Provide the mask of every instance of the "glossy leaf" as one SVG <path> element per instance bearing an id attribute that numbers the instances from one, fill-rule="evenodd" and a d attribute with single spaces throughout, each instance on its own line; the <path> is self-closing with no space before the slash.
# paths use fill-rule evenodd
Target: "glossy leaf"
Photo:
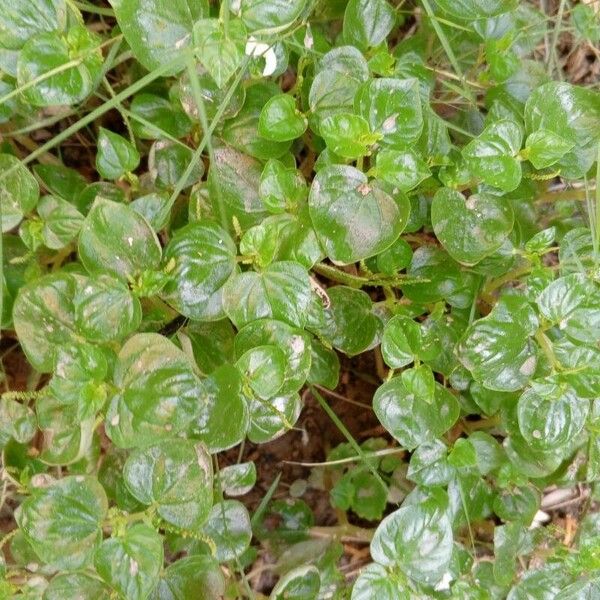
<path id="1" fill-rule="evenodd" d="M 309 199 L 310 216 L 317 235 L 329 258 L 336 263 L 347 264 L 373 256 L 383 251 L 395 241 L 403 230 L 408 218 L 409 209 L 408 200 L 402 195 L 396 200 L 375 182 L 370 182 L 363 173 L 350 166 L 333 166 L 320 171 L 315 178 L 311 187 Z"/>
<path id="2" fill-rule="evenodd" d="M 395 17 L 394 10 L 386 0 L 350 0 L 346 7 L 344 15 L 343 32 L 345 41 L 363 50 L 377 46 L 387 38 L 395 23 Z"/>
<path id="3" fill-rule="evenodd" d="M 105 540 L 96 553 L 94 563 L 97 571 L 107 584 L 125 598 L 135 600 L 142 600 L 148 597 L 157 585 L 163 562 L 163 545 L 161 537 L 153 528 L 145 524 L 139 523 L 131 526 L 122 537 L 115 537 Z"/>
<path id="4" fill-rule="evenodd" d="M 165 521 L 183 529 L 194 530 L 204 523 L 212 507 L 212 466 L 209 454 L 202 444 L 182 439 L 166 440 L 147 448 L 137 450 L 130 454 L 124 467 L 124 479 L 129 490 L 135 498 L 144 504 L 157 506 L 158 513 Z"/>
<path id="5" fill-rule="evenodd" d="M 215 504 L 203 529 L 204 534 L 210 537 L 216 545 L 216 558 L 220 561 L 227 561 L 237 559 L 248 547 L 252 538 L 250 518 L 246 509 L 240 502 L 233 500 L 226 500 Z"/>
<path id="6" fill-rule="evenodd" d="M 174 262 L 174 267 L 170 274 L 170 279 L 163 291 L 165 299 L 181 313 L 196 320 L 214 320 L 223 316 L 222 301 L 222 288 L 234 271 L 236 264 L 236 248 L 228 233 L 214 223 L 191 223 L 176 232 L 165 249 L 164 256 L 165 263 Z"/>
<path id="7" fill-rule="evenodd" d="M 457 191 L 444 188 L 436 193 L 431 208 L 431 219 L 436 236 L 451 256 L 457 261 L 468 265 L 477 263 L 501 247 L 513 228 L 514 216 L 512 208 L 503 198 L 488 194 L 475 194 L 467 198 Z"/>
<path id="8" fill-rule="evenodd" d="M 96 159 L 96 167 L 99 173 L 106 179 L 116 180 L 126 173 L 134 171 L 139 164 L 140 158 L 138 151 L 130 142 L 121 136 L 107 129 L 101 128 L 98 137 L 98 153 Z"/>
<path id="9" fill-rule="evenodd" d="M 567 83 L 551 82 L 536 88 L 527 100 L 525 108 L 525 126 L 528 134 L 543 130 L 561 138 L 567 143 L 574 145 L 572 150 L 568 151 L 555 164 L 566 177 L 580 177 L 590 168 L 596 156 L 596 147 L 595 142 L 600 132 L 600 108 L 598 104 L 596 92 Z"/>
<path id="10" fill-rule="evenodd" d="M 16 157 L 9 154 L 0 154 L 0 201 L 2 212 L 2 233 L 12 229 L 20 223 L 24 215 L 28 213 L 34 209 L 39 199 L 39 186 L 36 180 L 26 167 L 22 165 Z"/>
<path id="11" fill-rule="evenodd" d="M 116 203 L 108 200 L 98 199 L 89 212 L 82 226 L 79 238 L 78 249 L 81 260 L 89 273 L 93 275 L 110 274 L 122 280 L 138 275 L 142 270 L 157 268 L 161 258 L 161 248 L 155 233 L 145 219 L 128 206 Z"/>
<path id="12" fill-rule="evenodd" d="M 99 47 L 101 38 L 81 25 L 76 25 L 67 32 L 66 36 L 62 36 L 55 32 L 41 34 L 30 39 L 20 52 L 17 71 L 17 79 L 20 86 L 29 86 L 24 92 L 28 102 L 35 106 L 71 105 L 80 102 L 92 93 L 102 67 L 102 57 Z M 68 64 L 77 56 L 82 56 L 83 60 L 75 62 L 74 66 L 63 69 L 56 74 L 49 76 L 47 74 Z"/>
<path id="13" fill-rule="evenodd" d="M 235 20 L 230 23 L 226 31 L 219 19 L 201 19 L 194 24 L 194 36 L 197 46 L 197 55 L 202 64 L 210 74 L 220 89 L 224 86 L 241 65 L 244 55 L 244 51 L 247 35 L 244 25 L 241 21 Z"/>
<path id="14" fill-rule="evenodd" d="M 306 320 L 306 311 L 310 302 L 311 290 L 307 272 L 299 264 L 292 262 L 279 262 L 272 264 L 261 273 L 250 271 L 234 275 L 225 285 L 223 291 L 223 306 L 226 313 L 238 328 L 257 319 L 266 318 L 279 319 L 292 325 L 302 327 Z"/>
<path id="15" fill-rule="evenodd" d="M 430 501 L 414 506 L 404 506 L 385 518 L 378 527 L 371 543 L 371 555 L 376 562 L 384 566 L 396 565 L 411 578 L 422 583 L 432 585 L 438 582 L 449 566 L 452 555 L 452 526 L 446 511 Z"/>
<path id="16" fill-rule="evenodd" d="M 464 336 L 457 349 L 459 359 L 466 368 L 470 370 L 475 380 L 480 382 L 487 388 L 500 391 L 514 391 L 523 387 L 531 378 L 535 372 L 537 363 L 537 350 L 530 337 L 534 334 L 538 323 L 536 315 L 524 298 L 517 296 L 504 296 L 488 316 L 473 323 Z"/>
<path id="17" fill-rule="evenodd" d="M 431 403 L 425 398 L 417 396 L 408 390 L 400 377 L 396 377 L 385 383 L 377 389 L 373 401 L 373 407 L 378 418 L 386 429 L 406 448 L 412 449 L 443 434 L 456 422 L 459 412 L 459 407 L 456 398 L 446 389 L 436 382 L 434 397 Z"/>
<path id="18" fill-rule="evenodd" d="M 292 96 L 285 94 L 281 94 L 273 97 L 266 103 L 261 112 L 258 126 L 258 130 L 261 136 L 271 140 L 281 142 L 295 139 L 301 136 L 307 128 L 307 120 L 298 110 L 296 106 L 296 102 Z"/>
<path id="19" fill-rule="evenodd" d="M 146 69 L 151 70 L 169 63 L 175 59 L 192 43 L 192 30 L 195 21 L 208 14 L 208 3 L 204 0 L 175 0 L 166 4 L 158 0 L 111 0 L 115 15 L 122 31 L 135 56 Z M 172 75 L 183 68 L 183 64 L 169 69 Z"/>
<path id="20" fill-rule="evenodd" d="M 367 120 L 372 132 L 380 135 L 382 144 L 401 150 L 409 149 L 419 138 L 423 129 L 423 118 L 418 80 L 412 79 L 379 78 L 370 80 L 360 87 L 354 100 L 355 110 Z"/>
<path id="21" fill-rule="evenodd" d="M 144 446 L 161 438 L 171 437 L 185 428 L 197 417 L 202 407 L 203 389 L 186 355 L 162 335 L 151 333 L 140 333 L 130 338 L 120 351 L 115 368 L 114 381 L 117 390 L 110 403 L 106 418 L 107 433 L 116 445 L 127 448 Z"/>
<path id="22" fill-rule="evenodd" d="M 43 562 L 51 563 L 62 569 L 77 569 L 86 563 L 101 539 L 101 526 L 108 507 L 106 495 L 102 487 L 94 477 L 69 476 L 51 483 L 46 487 L 35 488 L 22 504 L 16 516 L 17 523 L 28 542 Z"/>
<path id="23" fill-rule="evenodd" d="M 514 122 L 507 120 L 499 120 L 490 125 L 475 139 L 466 146 L 462 152 L 466 165 L 473 175 L 479 178 L 485 183 L 506 192 L 514 190 L 520 183 L 522 176 L 521 165 L 515 157 L 520 149 L 522 140 L 522 132 L 520 127 Z"/>

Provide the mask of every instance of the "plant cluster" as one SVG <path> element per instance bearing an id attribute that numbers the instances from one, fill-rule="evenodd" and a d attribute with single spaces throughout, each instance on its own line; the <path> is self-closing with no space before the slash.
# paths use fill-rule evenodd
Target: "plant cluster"
<path id="1" fill-rule="evenodd" d="M 599 14 L 593 4 L 561 0 L 552 16 L 519 0 L 108 0 L 7 0 L 0 2 L 0 200 L 2 239 L 2 352 L 23 352 L 29 366 L 26 387 L 6 390 L 0 397 L 1 502 L 11 519 L 1 540 L 0 597 L 29 599 L 217 600 L 221 598 L 396 600 L 407 598 L 571 600 L 600 597 L 600 521 L 590 511 L 570 540 L 555 527 L 538 527 L 544 489 L 580 487 L 587 496 L 586 512 L 600 495 L 600 93 L 591 86 L 568 83 L 560 69 L 559 40 L 593 46 L 600 38 Z M 258 480 L 256 464 L 243 460 L 245 443 L 257 448 L 295 428 L 309 394 L 347 439 L 284 494 L 277 478 L 257 507 L 243 502 Z M 327 391 L 338 387 L 341 358 L 369 353 L 379 385 L 363 410 L 373 410 L 386 435 L 358 442 L 328 402 Z M 320 528 L 304 495 L 307 488 L 327 493 L 339 525 Z M 360 573 L 344 573 L 344 539 L 371 546 Z M 256 557 L 269 550 L 272 589 L 255 589 Z"/>

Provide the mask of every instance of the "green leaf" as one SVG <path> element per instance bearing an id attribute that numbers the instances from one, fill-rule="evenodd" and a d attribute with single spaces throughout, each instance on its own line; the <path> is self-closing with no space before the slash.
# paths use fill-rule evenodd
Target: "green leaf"
<path id="1" fill-rule="evenodd" d="M 332 50 L 324 55 L 321 59 L 314 79 L 311 85 L 308 98 L 310 110 L 314 113 L 318 120 L 339 112 L 347 112 L 353 108 L 354 98 L 361 83 L 367 81 L 369 74 L 369 68 L 366 60 L 359 50 L 351 46 L 343 46 Z"/>
<path id="2" fill-rule="evenodd" d="M 2 233 L 6 232 L 14 228 L 20 223 L 24 216 L 35 208 L 40 195 L 39 186 L 35 178 L 29 171 L 16 157 L 9 154 L 0 154 L 0 204 L 2 212 Z"/>
<path id="3" fill-rule="evenodd" d="M 377 341 L 382 329 L 382 321 L 374 314 L 372 300 L 364 291 L 342 286 L 333 286 L 327 291 L 331 306 L 323 310 L 322 319 L 315 328 L 311 323 L 311 328 L 334 347 L 348 355 L 352 356 L 362 353 L 370 347 Z"/>
<path id="4" fill-rule="evenodd" d="M 410 149 L 402 151 L 385 148 L 377 153 L 376 164 L 373 174 L 377 177 L 396 187 L 403 192 L 407 192 L 415 188 L 423 181 L 432 175 L 426 163 L 417 153 Z"/>
<path id="5" fill-rule="evenodd" d="M 225 319 L 220 321 L 203 323 L 197 322 L 189 323 L 182 333 L 190 339 L 194 358 L 200 370 L 206 374 L 210 374 L 223 364 L 233 362 L 233 345 L 235 333 L 232 325 L 229 320 Z"/>
<path id="6" fill-rule="evenodd" d="M 557 279 L 544 289 L 537 299 L 537 303 L 541 314 L 553 325 L 557 326 L 568 337 L 577 343 L 594 344 L 600 339 L 600 291 L 595 283 L 589 280 L 584 274 L 575 273 Z"/>
<path id="7" fill-rule="evenodd" d="M 560 82 L 551 82 L 540 86 L 533 91 L 527 100 L 525 107 L 525 122 L 527 134 L 531 134 L 540 130 L 554 134 L 574 147 L 555 163 L 561 170 L 561 175 L 570 178 L 581 178 L 590 168 L 596 158 L 597 150 L 597 140 L 600 135 L 600 105 L 598 92 L 584 87 Z"/>
<path id="8" fill-rule="evenodd" d="M 61 31 L 65 29 L 67 21 L 67 6 L 65 0 L 24 0 L 17 3 L 4 3 L 0 8 L 0 47 L 16 50 L 20 49 L 27 41 L 41 34 L 56 31 Z"/>
<path id="9" fill-rule="evenodd" d="M 552 166 L 557 162 L 574 147 L 575 143 L 565 139 L 550 130 L 540 129 L 530 134 L 527 138 L 525 146 L 525 156 L 533 165 L 538 170 Z"/>
<path id="10" fill-rule="evenodd" d="M 53 564 L 57 568 L 66 570 L 79 568 L 86 564 L 102 536 L 102 522 L 107 512 L 108 504 L 104 490 L 95 478 L 83 476 L 68 476 L 51 483 L 46 487 L 35 487 L 19 508 L 15 518 L 28 543 L 43 562 Z"/>
<path id="11" fill-rule="evenodd" d="M 198 64 L 196 68 L 199 89 L 202 96 L 207 119 L 209 123 L 216 119 L 219 115 L 221 121 L 226 120 L 236 116 L 244 104 L 246 96 L 245 86 L 238 85 L 230 95 L 228 87 L 220 88 L 212 77 L 202 65 Z M 199 109 L 196 103 L 194 91 L 190 81 L 189 73 L 187 71 L 181 79 L 180 103 L 186 114 L 195 121 L 200 121 Z"/>
<path id="12" fill-rule="evenodd" d="M 287 29 L 300 15 L 307 4 L 306 0 L 243 0 L 241 3 L 241 9 L 240 16 L 250 32 L 275 33 Z"/>
<path id="13" fill-rule="evenodd" d="M 286 356 L 282 350 L 276 346 L 266 345 L 253 348 L 245 352 L 238 360 L 236 364 L 253 393 L 259 398 L 266 400 L 276 395 L 281 388 L 284 382 L 286 366 Z"/>
<path id="14" fill-rule="evenodd" d="M 389 571 L 377 563 L 373 563 L 366 566 L 361 572 L 354 584 L 352 591 L 351 600 L 369 600 L 375 596 L 380 600 L 395 600 L 400 597 L 406 591 L 402 583 L 392 576 Z"/>
<path id="15" fill-rule="evenodd" d="M 285 372 L 283 385 L 278 393 L 291 393 L 300 390 L 307 378 L 311 364 L 310 341 L 308 334 L 281 321 L 270 319 L 261 319 L 248 324 L 239 331 L 235 339 L 235 353 L 238 358 L 253 348 L 266 345 L 278 347 L 285 355 Z"/>
<path id="16" fill-rule="evenodd" d="M 318 172 L 311 186 L 309 198 L 309 209 L 312 222 L 318 237 L 328 257 L 333 261 L 340 264 L 349 264 L 378 254 L 390 246 L 399 236 L 406 224 L 410 210 L 408 199 L 403 194 L 394 198 L 375 182 L 369 182 L 365 174 L 351 166 L 330 166 Z"/>
<path id="17" fill-rule="evenodd" d="M 538 320 L 529 303 L 522 296 L 503 296 L 488 316 L 474 322 L 466 332 L 457 348 L 458 357 L 461 362 L 472 374 L 475 380 L 480 382 L 489 389 L 501 391 L 515 391 L 525 386 L 535 372 L 537 363 L 537 349 L 531 339 L 537 328 Z"/>
<path id="18" fill-rule="evenodd" d="M 307 119 L 297 110 L 295 98 L 287 94 L 281 94 L 272 97 L 264 106 L 260 114 L 258 129 L 260 135 L 267 139 L 280 142 L 293 140 L 303 135 L 307 127 Z"/>
<path id="19" fill-rule="evenodd" d="M 523 527 L 520 523 L 512 523 L 505 525 L 494 528 L 494 551 L 496 560 L 493 567 L 494 579 L 501 585 L 507 586 L 513 579 L 516 573 L 516 561 L 519 554 L 525 533 Z"/>
<path id="20" fill-rule="evenodd" d="M 412 449 L 425 442 L 431 441 L 451 428 L 458 418 L 459 414 L 459 407 L 457 399 L 445 388 L 436 382 L 433 402 L 429 403 L 425 398 L 417 396 L 406 388 L 401 377 L 395 377 L 378 388 L 373 399 L 373 407 L 378 418 L 385 428 L 407 449 Z"/>
<path id="21" fill-rule="evenodd" d="M 138 151 L 132 143 L 121 136 L 111 131 L 104 128 L 100 128 L 97 142 L 98 148 L 98 152 L 96 158 L 96 168 L 102 177 L 113 180 L 119 179 L 123 175 L 136 169 L 140 161 L 140 157 Z"/>
<path id="22" fill-rule="evenodd" d="M 161 139 L 165 132 L 176 138 L 184 137 L 191 129 L 192 123 L 181 107 L 163 97 L 148 93 L 141 93 L 134 97 L 130 107 L 131 112 L 135 115 L 144 119 L 145 123 L 132 119 L 131 126 L 136 136 L 143 139 Z"/>
<path id="23" fill-rule="evenodd" d="M 144 600 L 157 586 L 161 569 L 163 565 L 163 541 L 161 537 L 153 528 L 146 524 L 139 523 L 131 526 L 122 537 L 115 537 L 105 540 L 96 553 L 94 564 L 98 572 L 107 584 L 125 598 L 133 600 Z"/>
<path id="24" fill-rule="evenodd" d="M 180 559 L 169 565 L 162 575 L 154 594 L 149 597 L 153 600 L 217 600 L 225 596 L 225 581 L 217 561 L 209 555 L 192 555 Z"/>
<path id="25" fill-rule="evenodd" d="M 451 256 L 459 262 L 469 265 L 475 264 L 499 249 L 512 231 L 514 219 L 512 207 L 504 198 L 488 194 L 475 194 L 467 198 L 458 191 L 447 188 L 443 188 L 435 194 L 431 208 L 431 220 L 436 236 Z"/>
<path id="26" fill-rule="evenodd" d="M 84 573 L 62 573 L 53 577 L 44 592 L 43 596 L 44 600 L 63 600 L 68 597 L 94 598 L 96 600 L 110 600 L 110 591 L 101 580 Z"/>
<path id="27" fill-rule="evenodd" d="M 471 306 L 474 292 L 470 287 L 471 281 L 464 273 L 460 271 L 458 265 L 441 248 L 431 245 L 422 245 L 414 251 L 411 263 L 407 270 L 407 274 L 413 277 L 424 278 L 425 282 L 407 285 L 403 287 L 403 294 L 415 303 L 433 303 L 442 300 L 446 300 L 453 306 L 464 308 Z"/>
<path id="28" fill-rule="evenodd" d="M 449 14 L 460 19 L 468 21 L 479 19 L 485 19 L 507 13 L 517 8 L 518 4 L 518 0 L 487 0 L 483 2 L 476 0 L 438 0 L 437 5 Z"/>
<path id="29" fill-rule="evenodd" d="M 78 244 L 79 256 L 87 271 L 93 276 L 108 273 L 121 280 L 127 281 L 128 278 L 138 275 L 144 270 L 157 268 L 161 258 L 161 248 L 156 235 L 146 220 L 129 206 L 100 198 L 95 201 L 82 226 Z"/>
<path id="30" fill-rule="evenodd" d="M 249 403 L 251 420 L 247 438 L 254 443 L 265 443 L 273 440 L 282 435 L 294 426 L 300 415 L 302 408 L 302 402 L 298 393 L 280 394 L 266 401 L 254 398 Z"/>
<path id="31" fill-rule="evenodd" d="M 36 433 L 36 419 L 32 409 L 17 401 L 9 398 L 4 397 L 0 399 L 0 447 L 4 447 L 11 438 L 22 444 L 29 442 Z"/>
<path id="32" fill-rule="evenodd" d="M 301 173 L 294 168 L 288 167 L 278 160 L 274 159 L 270 159 L 265 165 L 260 178 L 260 196 L 262 201 L 271 213 L 282 213 L 286 211 L 296 211 L 300 203 L 306 199 L 308 194 L 306 183 Z"/>
<path id="33" fill-rule="evenodd" d="M 381 143 L 399 150 L 409 149 L 417 142 L 423 130 L 423 118 L 418 80 L 413 78 L 409 79 L 380 78 L 369 80 L 360 87 L 354 99 L 354 110 L 366 119 L 372 132 L 381 135 Z"/>
<path id="34" fill-rule="evenodd" d="M 409 369 L 404 370 L 401 374 L 401 378 L 404 385 L 409 394 L 413 394 L 418 398 L 424 400 L 429 404 L 433 403 L 436 391 L 434 375 L 430 367 L 426 365 L 420 365 Z"/>
<path id="35" fill-rule="evenodd" d="M 306 314 L 311 298 L 311 288 L 307 271 L 299 264 L 287 260 L 269 265 L 262 273 L 250 271 L 233 275 L 223 287 L 223 308 L 236 327 L 240 328 L 252 321 L 263 318 L 272 318 L 281 320 L 293 326 L 303 327 L 306 321 Z"/>
<path id="36" fill-rule="evenodd" d="M 94 281 L 84 276 L 65 273 L 57 273 L 40 278 L 21 288 L 16 298 L 13 313 L 14 325 L 21 344 L 31 364 L 40 372 L 49 372 L 54 368 L 57 352 L 62 348 L 79 344 L 86 339 L 91 342 L 105 342 L 119 339 L 131 333 L 139 324 L 141 317 L 141 307 L 125 287 L 109 279 L 100 278 Z"/>
<path id="37" fill-rule="evenodd" d="M 123 470 L 124 480 L 129 490 L 134 497 L 145 505 L 155 505 L 160 516 L 169 523 L 183 529 L 194 530 L 201 526 L 206 520 L 212 507 L 212 465 L 210 457 L 203 444 L 183 439 L 172 439 L 132 452 L 129 456 Z"/>
<path id="38" fill-rule="evenodd" d="M 19 55 L 17 78 L 19 86 L 30 85 L 22 92 L 29 103 L 40 107 L 77 104 L 91 94 L 98 80 L 102 65 L 102 55 L 99 49 L 100 38 L 85 27 L 76 24 L 63 36 L 55 32 L 36 35 L 25 44 Z M 49 77 L 42 78 L 48 73 L 80 57 L 83 57 L 75 65 Z M 44 79 L 33 84 L 39 77 Z"/>
<path id="39" fill-rule="evenodd" d="M 210 199 L 213 204 L 215 214 L 221 215 L 221 205 L 228 224 L 231 223 L 233 216 L 237 219 L 242 229 L 246 229 L 261 222 L 267 215 L 265 208 L 259 197 L 259 186 L 262 169 L 262 165 L 255 159 L 228 146 L 224 146 L 214 149 L 214 160 L 209 171 L 209 183 Z"/>
<path id="40" fill-rule="evenodd" d="M 204 163 L 201 161 L 197 162 L 192 169 L 187 179 L 183 179 L 186 171 L 193 158 L 193 152 L 189 147 L 178 144 L 169 140 L 158 140 L 152 145 L 148 157 L 148 169 L 152 176 L 157 188 L 171 190 L 175 188 L 181 179 L 183 183 L 184 188 L 189 187 L 196 183 L 201 179 L 204 172 Z"/>
<path id="41" fill-rule="evenodd" d="M 312 600 L 317 597 L 321 586 L 321 578 L 318 569 L 311 565 L 298 567 L 288 572 L 280 578 L 270 595 L 270 600 Z"/>
<path id="42" fill-rule="evenodd" d="M 322 386 L 333 391 L 339 383 L 340 367 L 340 362 L 337 353 L 333 350 L 326 347 L 314 338 L 311 342 L 311 366 L 308 378 L 310 383 Z"/>
<path id="43" fill-rule="evenodd" d="M 148 70 L 152 70 L 171 62 L 184 52 L 192 44 L 192 33 L 194 22 L 208 14 L 208 2 L 204 0 L 173 0 L 166 3 L 159 0 L 111 0 L 117 21 L 137 60 Z M 168 74 L 174 74 L 184 67 L 183 59 L 181 66 L 172 68 Z"/>
<path id="44" fill-rule="evenodd" d="M 83 398 L 81 403 L 64 404 L 55 397 L 48 395 L 38 399 L 36 407 L 38 426 L 44 437 L 44 441 L 41 449 L 40 460 L 49 465 L 70 465 L 80 460 L 89 451 L 92 441 L 95 412 L 87 415 L 84 406 L 86 402 Z"/>
<path id="45" fill-rule="evenodd" d="M 132 209 L 146 219 L 156 233 L 168 225 L 171 216 L 170 211 L 170 205 L 168 201 L 168 196 L 164 193 L 151 193 L 132 200 L 130 205 Z"/>
<path id="46" fill-rule="evenodd" d="M 180 229 L 174 234 L 164 252 L 164 264 L 174 263 L 174 268 L 169 272 L 170 279 L 163 291 L 163 297 L 182 314 L 195 320 L 212 320 L 220 318 L 224 315 L 222 305 L 222 288 L 236 268 L 236 247 L 228 233 L 219 226 L 210 222 L 191 223 Z"/>
<path id="47" fill-rule="evenodd" d="M 349 0 L 344 14 L 343 29 L 344 40 L 349 44 L 357 47 L 363 51 L 383 43 L 394 26 L 396 20 L 394 10 L 386 0 Z"/>
<path id="48" fill-rule="evenodd" d="M 224 493 L 230 496 L 238 496 L 246 494 L 253 488 L 256 483 L 257 475 L 256 467 L 254 462 L 244 462 L 222 468 L 219 474 L 220 483 Z"/>
<path id="49" fill-rule="evenodd" d="M 322 120 L 319 127 L 319 132 L 324 139 L 329 149 L 336 154 L 342 157 L 352 159 L 356 159 L 368 154 L 370 145 L 377 141 L 378 136 L 370 133 L 369 125 L 363 117 L 350 113 L 340 113 L 326 117 Z"/>
<path id="50" fill-rule="evenodd" d="M 513 191 L 520 183 L 522 176 L 521 163 L 515 158 L 521 147 L 522 139 L 522 131 L 520 126 L 510 120 L 499 120 L 490 125 L 476 138 L 463 148 L 462 154 L 467 167 L 472 174 L 480 179 L 485 183 L 506 192 Z"/>
<path id="51" fill-rule="evenodd" d="M 249 546 L 252 538 L 252 531 L 248 511 L 240 502 L 233 500 L 225 500 L 214 505 L 207 521 L 203 528 L 204 534 L 211 538 L 216 546 L 216 558 L 221 562 L 238 559 Z"/>
<path id="52" fill-rule="evenodd" d="M 452 557 L 453 543 L 452 526 L 447 511 L 431 500 L 412 506 L 404 506 L 385 518 L 376 529 L 371 545 L 371 555 L 376 562 L 386 567 L 397 566 L 407 575 L 417 582 L 428 585 L 434 585 L 439 581 L 448 568 Z"/>
<path id="53" fill-rule="evenodd" d="M 161 438 L 172 437 L 190 425 L 202 409 L 203 389 L 187 356 L 166 338 L 155 333 L 139 333 L 128 340 L 119 353 L 115 367 L 114 382 L 117 390 L 110 403 L 106 417 L 106 429 L 109 436 L 117 446 L 127 448 L 144 446 Z"/>
<path id="54" fill-rule="evenodd" d="M 263 109 L 270 100 L 278 95 L 280 89 L 271 82 L 256 82 L 246 88 L 246 99 L 243 107 L 236 117 L 227 121 L 224 126 L 222 134 L 223 140 L 238 150 L 261 160 L 281 157 L 290 147 L 292 141 L 274 141 L 260 136 L 260 121 Z"/>
<path id="55" fill-rule="evenodd" d="M 226 31 L 220 19 L 211 18 L 198 20 L 194 26 L 194 39 L 197 46 L 196 53 L 200 61 L 213 78 L 219 88 L 223 88 L 229 80 L 242 64 L 247 36 L 246 28 L 241 20 L 231 20 Z"/>
<path id="56" fill-rule="evenodd" d="M 555 564 L 551 563 L 541 568 L 525 572 L 521 581 L 511 588 L 508 596 L 510 600 L 527 600 L 538 597 L 542 600 L 553 600 L 559 596 L 559 592 L 566 588 L 571 581 L 571 575 L 565 571 L 561 564 Z"/>
<path id="57" fill-rule="evenodd" d="M 417 447 L 411 456 L 406 477 L 418 485 L 424 486 L 447 485 L 450 481 L 455 473 L 448 460 L 448 450 L 445 444 L 437 439 L 433 441 L 424 443 Z"/>
<path id="58" fill-rule="evenodd" d="M 70 203 L 55 196 L 48 195 L 41 198 L 37 207 L 37 211 L 43 222 L 42 236 L 45 244 L 48 248 L 56 250 L 62 249 L 75 239 L 79 233 L 84 220 L 83 215 Z"/>
<path id="59" fill-rule="evenodd" d="M 249 412 L 247 403 L 242 394 L 242 383 L 240 371 L 230 364 L 222 364 L 206 379 L 202 382 L 205 401 L 204 405 L 190 427 L 190 435 L 203 441 L 211 453 L 228 449 L 238 444 L 245 438 L 249 423 Z"/>
<path id="60" fill-rule="evenodd" d="M 424 360 L 433 360 L 439 353 L 439 341 L 433 331 L 427 329 L 422 325 L 402 315 L 397 315 L 386 323 L 382 339 L 381 348 L 383 358 L 388 366 L 394 369 L 403 367 L 413 362 L 417 359 Z"/>
<path id="61" fill-rule="evenodd" d="M 575 390 L 565 385 L 558 385 L 552 381 L 536 380 L 520 397 L 518 403 L 518 417 L 519 427 L 524 439 L 532 446 L 540 450 L 550 450 L 573 442 L 580 434 L 585 424 L 590 408 L 590 403 L 588 399 L 579 397 Z"/>

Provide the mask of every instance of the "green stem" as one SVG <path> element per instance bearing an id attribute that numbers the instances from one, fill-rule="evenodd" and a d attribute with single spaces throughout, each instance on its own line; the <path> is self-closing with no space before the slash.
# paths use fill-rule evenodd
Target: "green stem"
<path id="1" fill-rule="evenodd" d="M 177 198 L 184 188 L 186 183 L 199 160 L 207 144 L 209 136 L 211 136 L 228 106 L 231 99 L 234 93 L 241 81 L 251 57 L 247 55 L 226 95 L 218 109 L 213 120 L 208 128 L 204 133 L 202 140 L 196 149 L 186 169 L 175 186 L 169 200 L 169 206 L 173 206 Z"/>
<path id="2" fill-rule="evenodd" d="M 112 99 L 89 113 L 41 146 L 20 162 L 20 164 L 26 165 L 37 159 L 97 119 L 117 106 L 119 103 L 133 95 L 154 81 L 170 72 L 177 66 L 181 64 L 182 58 L 181 56 L 160 66 L 137 81 L 118 94 Z M 19 166 L 15 165 L 0 175 L 0 181 L 15 171 Z"/>
<path id="3" fill-rule="evenodd" d="M 534 336 L 551 366 L 554 370 L 561 367 L 557 360 L 553 350 L 552 345 L 549 339 L 545 334 L 542 329 L 538 329 Z"/>
<path id="4" fill-rule="evenodd" d="M 422 278 L 412 278 L 408 276 L 399 274 L 392 278 L 379 278 L 375 277 L 371 278 L 350 274 L 328 265 L 320 263 L 313 266 L 312 270 L 321 275 L 331 280 L 354 288 L 371 287 L 400 287 L 411 284 L 427 282 L 427 280 Z"/>
<path id="5" fill-rule="evenodd" d="M 505 284 L 530 273 L 532 269 L 532 265 L 528 265 L 515 268 L 502 276 L 492 280 L 486 284 L 481 293 L 482 296 L 489 296 L 494 291 L 501 287 Z"/>
<path id="6" fill-rule="evenodd" d="M 187 69 L 194 98 L 197 108 L 202 129 L 206 138 L 206 145 L 208 152 L 211 165 L 215 164 L 211 133 L 209 127 L 204 99 L 202 93 L 196 69 L 196 65 L 191 57 L 187 60 Z M 220 186 L 217 181 L 215 188 L 221 225 L 226 231 L 228 228 L 227 216 Z M 217 172 L 215 169 L 213 175 Z M 230 11 L 226 10 L 227 14 Z"/>
<path id="7" fill-rule="evenodd" d="M 374 535 L 375 531 L 374 529 L 368 529 L 356 526 L 348 523 L 336 526 L 316 526 L 310 528 L 309 533 L 311 536 L 320 538 L 324 537 L 337 539 L 340 540 L 349 540 L 359 542 L 370 543 Z"/>
<path id="8" fill-rule="evenodd" d="M 421 0 L 423 6 L 441 44 L 450 62 L 460 79 L 463 93 L 466 99 L 473 103 L 475 103 L 473 96 L 468 88 L 465 87 L 465 77 L 448 40 L 442 28 L 441 28 L 437 18 L 428 0 Z"/>
<path id="9" fill-rule="evenodd" d="M 312 395 L 317 401 L 352 447 L 363 463 L 373 475 L 377 481 L 381 484 L 384 490 L 387 490 L 387 486 L 378 471 L 368 459 L 365 453 L 349 431 L 336 414 L 317 390 L 314 386 L 310 385 L 309 388 Z"/>
<path id="10" fill-rule="evenodd" d="M 121 40 L 123 36 L 120 34 L 112 38 L 93 48 L 88 50 L 79 57 L 62 64 L 19 86 L 4 96 L 0 98 L 0 107 L 13 98 L 20 95 L 24 91 L 54 76 L 79 65 L 87 58 L 96 52 L 109 45 Z"/>

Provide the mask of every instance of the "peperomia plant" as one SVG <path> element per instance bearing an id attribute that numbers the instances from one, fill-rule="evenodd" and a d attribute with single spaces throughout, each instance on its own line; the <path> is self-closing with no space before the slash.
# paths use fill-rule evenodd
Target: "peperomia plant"
<path id="1" fill-rule="evenodd" d="M 600 94 L 591 84 L 570 82 L 561 56 L 584 46 L 599 57 L 600 15 L 594 2 L 519 2 L 515 0 L 5 0 L 0 3 L 0 132 L 1 308 L 4 393 L 0 397 L 1 494 L 0 597 L 34 599 L 216 600 L 233 598 L 391 600 L 414 598 L 571 600 L 600 597 L 600 521 L 593 510 L 600 496 Z M 262 467 L 272 460 L 267 443 L 303 425 L 305 404 L 339 431 L 338 438 L 316 440 L 305 432 L 303 445 L 316 448 L 302 478 Z M 351 424 L 340 415 L 335 398 L 353 402 Z M 557 511 L 565 500 L 580 509 L 579 521 Z"/>

